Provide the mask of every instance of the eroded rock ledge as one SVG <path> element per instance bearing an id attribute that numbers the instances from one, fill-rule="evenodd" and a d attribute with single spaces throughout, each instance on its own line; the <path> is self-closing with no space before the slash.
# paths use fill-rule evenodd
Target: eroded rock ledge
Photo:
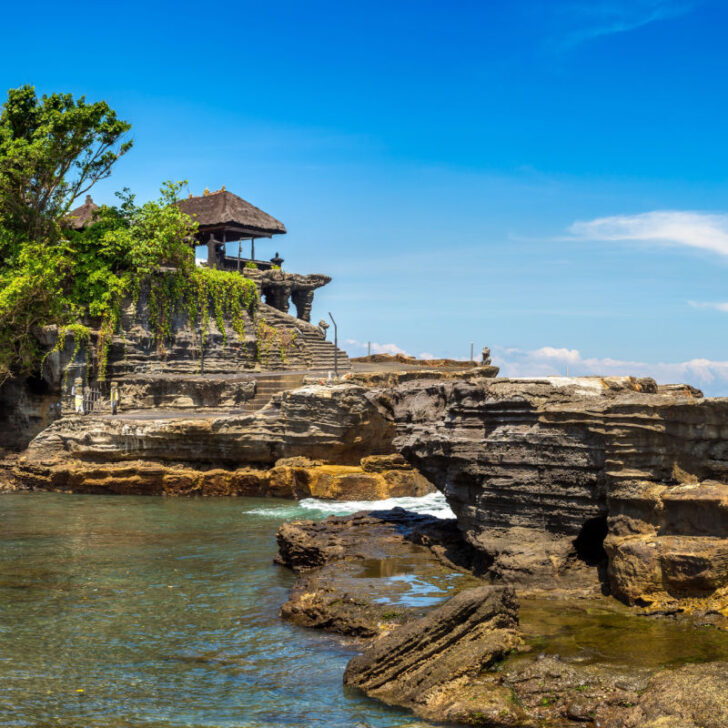
<path id="1" fill-rule="evenodd" d="M 378 403 L 397 425 L 396 445 L 403 455 L 446 495 L 466 539 L 490 561 L 489 574 L 495 581 L 538 588 L 598 583 L 626 602 L 661 610 L 696 606 L 702 609 L 725 609 L 728 575 L 728 399 L 706 399 L 691 387 L 658 387 L 653 380 L 622 378 L 556 378 L 535 380 L 486 379 L 458 382 L 406 383 L 380 392 Z"/>
<path id="2" fill-rule="evenodd" d="M 165 415 L 155 410 L 119 416 L 66 417 L 54 423 L 35 438 L 14 468 L 15 479 L 26 487 L 77 492 L 188 495 L 246 495 L 302 498 L 311 497 L 350 500 L 375 500 L 392 497 L 417 496 L 432 492 L 433 486 L 393 451 L 394 426 L 364 395 L 366 389 L 353 385 L 330 387 L 313 385 L 274 395 L 269 406 L 251 414 L 204 413 L 195 417 L 190 413 Z"/>

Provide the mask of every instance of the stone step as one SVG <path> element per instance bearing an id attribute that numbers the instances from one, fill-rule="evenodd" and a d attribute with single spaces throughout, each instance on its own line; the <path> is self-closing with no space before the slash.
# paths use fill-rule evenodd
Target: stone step
<path id="1" fill-rule="evenodd" d="M 257 378 L 256 387 L 256 394 L 252 399 L 245 403 L 244 409 L 248 412 L 252 412 L 257 411 L 264 407 L 271 399 L 276 394 L 298 388 L 303 384 L 304 374 L 285 374 L 278 376 L 263 375 Z"/>

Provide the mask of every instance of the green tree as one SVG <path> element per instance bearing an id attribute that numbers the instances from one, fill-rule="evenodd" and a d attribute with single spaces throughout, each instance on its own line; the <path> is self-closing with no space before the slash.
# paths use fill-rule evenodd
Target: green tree
<path id="1" fill-rule="evenodd" d="M 18 240 L 55 242 L 59 236 L 59 222 L 79 197 L 87 192 L 97 182 L 110 174 L 113 164 L 132 147 L 132 141 L 123 139 L 132 126 L 118 118 L 106 102 L 86 103 L 84 96 L 75 100 L 71 94 L 54 94 L 38 98 L 34 87 L 27 85 L 9 91 L 0 119 L 0 224 L 5 230 L 5 234 L 0 233 L 0 254 L 6 259 L 17 250 Z"/>
<path id="2" fill-rule="evenodd" d="M 174 203 L 184 182 L 166 182 L 162 189 L 160 198 L 138 207 L 127 190 L 120 194 L 121 203 L 118 207 L 101 206 L 96 222 L 83 231 L 65 230 L 52 246 L 45 241 L 25 240 L 18 245 L 18 252 L 11 263 L 0 269 L 0 384 L 14 374 L 28 374 L 36 369 L 43 355 L 43 349 L 36 334 L 46 325 L 65 327 L 80 322 L 92 324 L 101 331 L 105 347 L 118 324 L 119 306 L 123 298 L 137 291 L 141 281 L 159 278 L 160 268 L 166 265 L 175 268 L 177 279 L 188 281 L 195 275 L 194 250 L 191 243 L 198 225 Z"/>

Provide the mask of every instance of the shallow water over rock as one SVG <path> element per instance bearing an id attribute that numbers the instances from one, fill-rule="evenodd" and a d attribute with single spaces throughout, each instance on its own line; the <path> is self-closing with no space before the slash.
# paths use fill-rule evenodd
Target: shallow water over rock
<path id="1" fill-rule="evenodd" d="M 252 499 L 166 499 L 158 497 L 80 496 L 40 493 L 3 496 L 0 506 L 0 725 L 85 727 L 170 726 L 266 728 L 270 726 L 385 727 L 423 724 L 402 711 L 389 709 L 341 687 L 342 672 L 353 651 L 331 636 L 295 627 L 277 618 L 294 575 L 272 564 L 275 530 L 283 518 L 298 515 L 290 502 Z M 280 519 L 270 514 L 280 509 Z"/>
<path id="2" fill-rule="evenodd" d="M 520 602 L 520 622 L 527 644 L 540 653 L 559 656 L 566 661 L 584 664 L 602 664 L 632 671 L 652 671 L 664 667 L 674 667 L 688 663 L 724 660 L 728 657 L 728 631 L 711 626 L 696 626 L 692 618 L 649 617 L 640 615 L 633 609 L 610 599 L 576 600 L 570 604 L 554 600 L 522 598 Z"/>

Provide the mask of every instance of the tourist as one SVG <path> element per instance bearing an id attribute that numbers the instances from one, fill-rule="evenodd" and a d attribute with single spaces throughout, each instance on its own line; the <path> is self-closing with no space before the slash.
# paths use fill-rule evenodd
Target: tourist
<path id="1" fill-rule="evenodd" d="M 83 385 L 82 378 L 78 377 L 74 381 L 71 393 L 74 399 L 74 408 L 76 414 L 84 414 L 84 408 Z"/>
<path id="2" fill-rule="evenodd" d="M 118 383 L 112 381 L 110 391 L 110 399 L 112 415 L 116 415 L 117 414 L 119 399 Z"/>

